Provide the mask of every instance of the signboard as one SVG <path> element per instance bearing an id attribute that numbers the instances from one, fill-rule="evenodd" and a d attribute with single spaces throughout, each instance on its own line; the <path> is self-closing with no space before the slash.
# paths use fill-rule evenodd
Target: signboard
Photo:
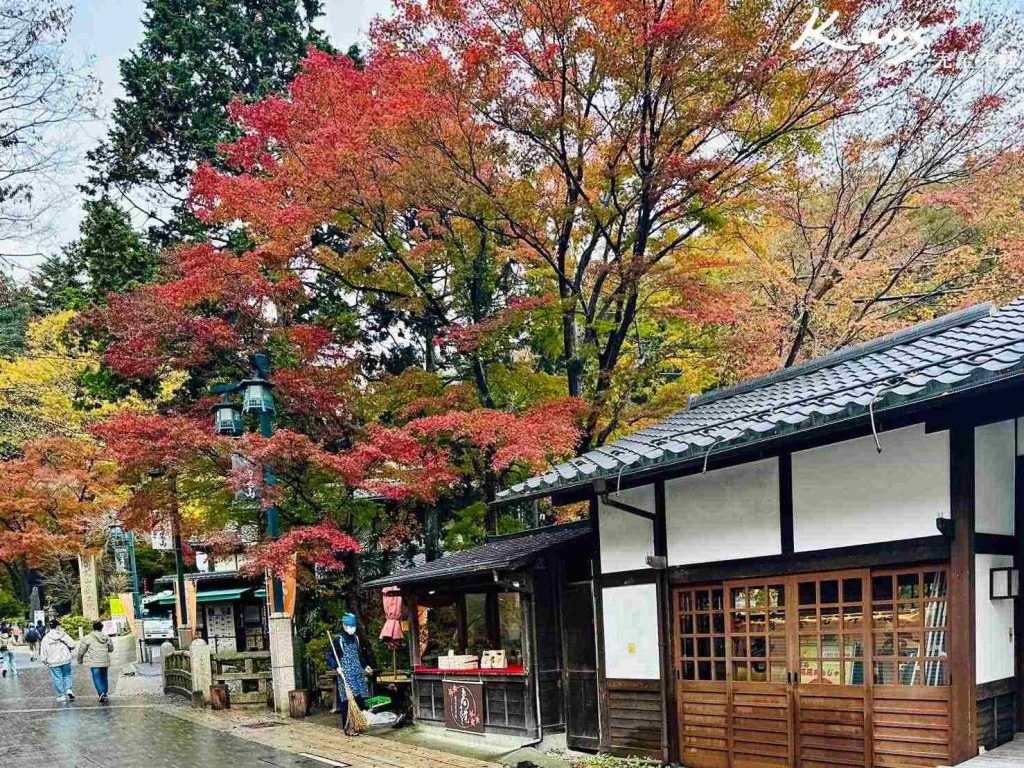
<path id="1" fill-rule="evenodd" d="M 445 681 L 443 690 L 445 702 L 444 715 L 445 727 L 449 729 L 477 733 L 484 733 L 483 683 L 476 682 Z"/>
<path id="2" fill-rule="evenodd" d="M 44 610 L 38 610 L 34 612 L 33 619 L 33 624 L 37 625 L 41 623 L 45 625 L 46 623 L 46 614 Z"/>
<path id="3" fill-rule="evenodd" d="M 155 529 L 151 532 L 151 543 L 152 549 L 160 551 L 173 551 L 174 547 L 172 530 L 169 524 L 165 524 Z"/>
<path id="4" fill-rule="evenodd" d="M 124 616 L 126 613 L 121 598 L 118 596 L 111 596 L 109 599 L 109 611 L 112 616 Z"/>

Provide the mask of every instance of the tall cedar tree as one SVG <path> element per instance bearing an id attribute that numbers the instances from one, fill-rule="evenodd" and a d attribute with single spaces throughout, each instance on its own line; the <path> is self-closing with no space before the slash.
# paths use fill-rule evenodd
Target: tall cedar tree
<path id="1" fill-rule="evenodd" d="M 79 267 L 67 253 L 49 255 L 39 266 L 30 279 L 30 286 L 33 314 L 41 316 L 79 307 L 84 301 L 84 285 Z"/>
<path id="2" fill-rule="evenodd" d="M 107 197 L 84 203 L 85 216 L 80 229 L 80 238 L 67 248 L 67 254 L 72 264 L 80 269 L 88 279 L 88 298 L 92 303 L 103 304 L 111 293 L 121 293 L 149 281 L 155 273 L 156 256 L 133 227 L 127 213 Z"/>
<path id="3" fill-rule="evenodd" d="M 159 224 L 153 234 L 162 241 L 171 241 L 203 231 L 183 206 L 188 180 L 199 162 L 217 162 L 216 145 L 238 136 L 227 116 L 227 105 L 233 98 L 257 99 L 283 89 L 296 73 L 309 46 L 328 47 L 323 35 L 311 25 L 321 14 L 320 0 L 147 0 L 143 21 L 145 31 L 142 43 L 119 64 L 124 97 L 116 100 L 107 139 L 88 155 L 92 168 L 90 183 L 95 190 L 116 190 L 144 203 Z"/>
<path id="4" fill-rule="evenodd" d="M 31 300 L 28 292 L 23 286 L 19 286 L 10 276 L 0 273 L 0 358 L 11 357 L 23 350 L 28 320 L 31 310 Z"/>

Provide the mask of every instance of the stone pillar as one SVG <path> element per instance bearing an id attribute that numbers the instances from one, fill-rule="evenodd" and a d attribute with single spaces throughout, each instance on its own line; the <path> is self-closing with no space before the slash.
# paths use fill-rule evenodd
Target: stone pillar
<path id="1" fill-rule="evenodd" d="M 212 669 L 211 652 L 208 644 L 202 638 L 191 641 L 190 649 L 193 692 L 199 696 L 198 700 L 205 704 L 209 696 L 209 691 L 212 684 Z"/>
<path id="2" fill-rule="evenodd" d="M 176 630 L 178 645 L 178 649 L 186 651 L 190 649 L 191 644 L 193 641 L 193 633 L 191 627 L 187 625 L 182 626 L 178 626 Z"/>
<path id="3" fill-rule="evenodd" d="M 99 592 L 98 563 L 96 555 L 79 554 L 78 558 L 82 604 L 82 615 L 93 621 L 100 619 Z"/>
<path id="4" fill-rule="evenodd" d="M 161 680 L 162 690 L 164 694 L 168 693 L 166 681 L 167 660 L 169 656 L 175 649 L 173 645 L 168 641 L 164 641 L 161 645 Z"/>
<path id="5" fill-rule="evenodd" d="M 292 617 L 286 613 L 280 612 L 271 614 L 269 622 L 272 677 L 275 711 L 279 713 L 289 712 L 289 692 L 295 688 L 295 678 L 292 624 Z"/>

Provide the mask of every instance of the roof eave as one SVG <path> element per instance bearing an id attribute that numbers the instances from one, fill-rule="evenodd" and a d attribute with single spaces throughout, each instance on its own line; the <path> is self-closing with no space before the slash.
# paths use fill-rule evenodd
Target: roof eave
<path id="1" fill-rule="evenodd" d="M 793 429 L 774 433 L 761 438 L 724 446 L 714 451 L 712 455 L 716 462 L 750 452 L 776 450 L 791 442 L 825 436 L 831 433 L 846 430 L 871 421 L 870 412 L 865 411 L 804 429 Z M 1007 387 L 1024 380 L 1024 370 L 1017 369 L 1002 375 L 986 377 L 967 386 L 940 391 L 924 397 L 897 402 L 874 409 L 875 416 L 907 415 L 930 409 L 939 401 L 946 400 L 950 403 L 976 393 L 978 389 Z M 596 473 L 579 481 L 548 488 L 541 488 L 519 495 L 512 495 L 496 499 L 490 504 L 495 507 L 538 500 L 555 496 L 562 497 L 564 503 L 589 499 L 597 495 L 592 491 L 594 479 L 607 479 L 608 475 Z M 699 454 L 646 465 L 639 465 L 631 471 L 627 468 L 616 474 L 626 487 L 638 485 L 638 480 L 648 480 L 670 472 L 677 472 L 701 466 L 706 456 Z"/>

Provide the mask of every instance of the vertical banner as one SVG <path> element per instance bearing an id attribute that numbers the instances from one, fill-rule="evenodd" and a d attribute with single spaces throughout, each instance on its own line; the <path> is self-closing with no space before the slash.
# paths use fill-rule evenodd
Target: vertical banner
<path id="1" fill-rule="evenodd" d="M 124 614 L 127 619 L 129 628 L 134 636 L 139 637 L 139 633 L 134 608 L 133 593 L 121 593 L 119 596 L 120 601 L 125 610 Z"/>
<path id="2" fill-rule="evenodd" d="M 193 638 L 199 636 L 196 630 L 198 624 L 197 601 L 197 583 L 193 580 L 185 580 L 185 598 L 189 621 L 189 625 L 192 629 Z"/>

